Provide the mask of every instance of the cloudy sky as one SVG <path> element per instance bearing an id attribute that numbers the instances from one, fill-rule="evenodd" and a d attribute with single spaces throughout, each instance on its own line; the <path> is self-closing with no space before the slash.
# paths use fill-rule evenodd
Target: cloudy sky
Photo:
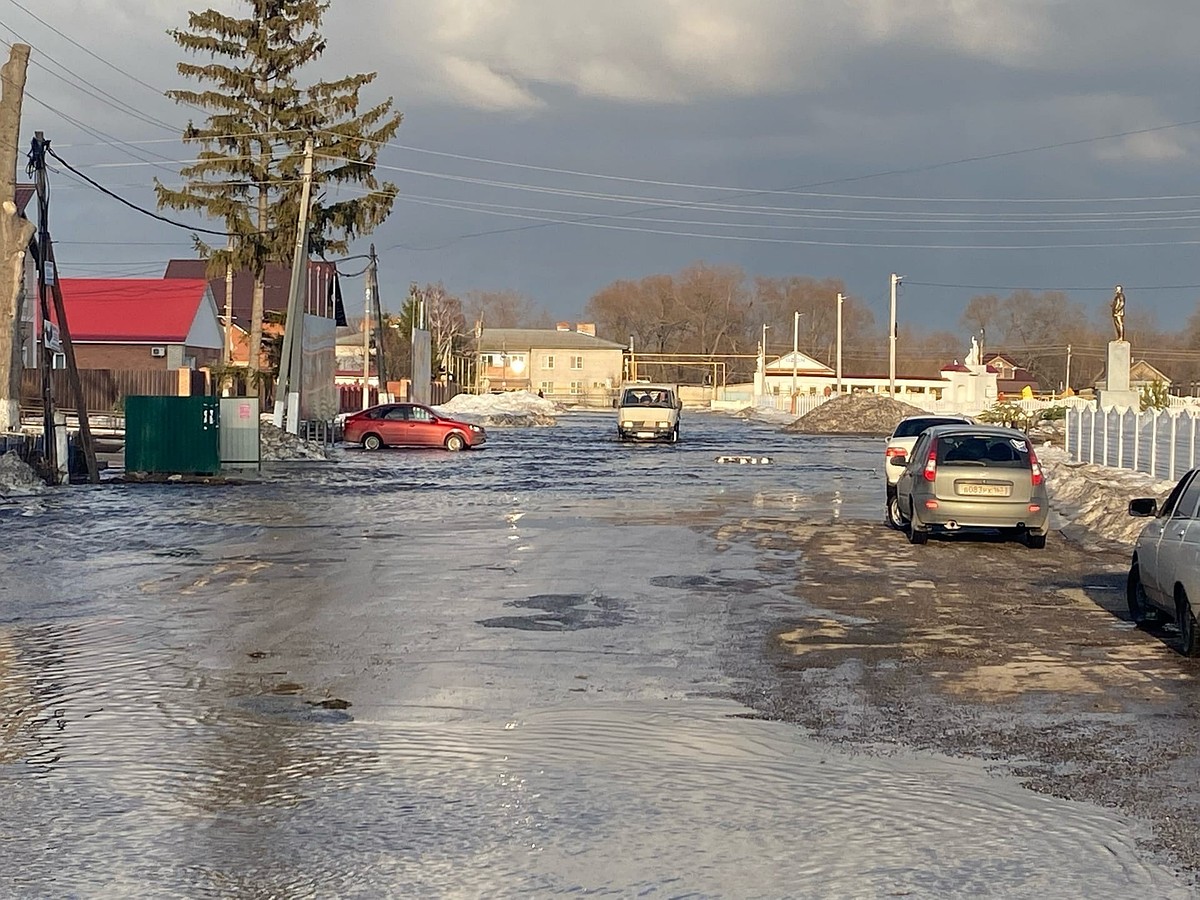
<path id="1" fill-rule="evenodd" d="M 1194 98 L 1200 67 L 1200 4 L 1190 0 L 613 0 L 335 0 L 325 19 L 330 48 L 313 75 L 379 71 L 376 99 L 391 94 L 406 118 L 380 172 L 405 195 L 372 239 L 381 253 L 381 291 L 396 310 L 410 281 L 444 281 L 452 291 L 512 289 L 560 317 L 576 317 L 592 294 L 612 280 L 678 270 L 695 261 L 739 265 L 752 275 L 839 277 L 886 322 L 889 274 L 902 273 L 901 316 L 925 327 L 955 327 L 971 295 L 1019 288 L 1066 289 L 1102 318 L 1116 282 L 1125 285 L 1131 320 L 1150 315 L 1164 328 L 1190 314 L 1200 297 L 1200 103 Z M 165 31 L 186 25 L 186 0 L 0 0 L 0 39 L 33 44 L 23 131 L 43 130 L 63 157 L 136 203 L 153 207 L 152 177 L 171 183 L 187 153 L 175 139 L 189 112 L 160 97 L 164 89 L 186 86 L 174 72 L 181 53 Z M 153 222 L 57 174 L 52 226 L 64 274 L 158 275 L 167 257 L 189 254 L 189 233 Z M 229 11 L 242 4 L 221 0 L 210 5 Z"/>

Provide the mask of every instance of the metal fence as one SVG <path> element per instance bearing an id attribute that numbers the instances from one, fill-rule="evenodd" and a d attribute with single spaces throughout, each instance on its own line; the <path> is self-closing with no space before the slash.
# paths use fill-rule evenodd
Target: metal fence
<path id="1" fill-rule="evenodd" d="M 1069 407 L 1066 420 L 1066 449 L 1075 460 L 1137 471 L 1159 478 L 1174 479 L 1198 465 L 1197 436 L 1200 409 L 1192 404 L 1142 412 L 1119 408 L 1100 409 L 1094 404 Z"/>

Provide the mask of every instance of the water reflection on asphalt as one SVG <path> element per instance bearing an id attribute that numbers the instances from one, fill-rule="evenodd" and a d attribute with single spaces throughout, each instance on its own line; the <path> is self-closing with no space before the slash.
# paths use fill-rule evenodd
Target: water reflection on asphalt
<path id="1" fill-rule="evenodd" d="M 277 468 L 262 483 L 236 487 L 160 486 L 78 488 L 0 511 L 0 842 L 0 894 L 7 896 L 496 896 L 584 891 L 614 896 L 1186 896 L 1179 884 L 1138 853 L 1137 829 L 1105 810 L 1036 796 L 969 763 L 913 755 L 855 756 L 810 740 L 794 726 L 757 721 L 729 701 L 721 663 L 738 631 L 771 611 L 804 611 L 787 582 L 790 549 L 718 542 L 712 536 L 724 521 L 767 517 L 833 524 L 880 519 L 879 442 L 785 435 L 745 421 L 691 414 L 678 446 L 621 446 L 608 415 L 570 415 L 557 428 L 503 431 L 481 453 L 348 452 L 342 462 Z M 717 455 L 771 456 L 767 466 L 717 465 Z"/>

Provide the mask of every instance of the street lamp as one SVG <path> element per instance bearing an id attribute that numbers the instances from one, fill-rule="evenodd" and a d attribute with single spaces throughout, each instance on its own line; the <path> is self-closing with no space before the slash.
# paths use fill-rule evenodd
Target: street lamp
<path id="1" fill-rule="evenodd" d="M 897 324 L 896 308 L 897 304 L 897 289 L 904 276 L 891 273 L 890 308 L 889 353 L 889 391 L 891 396 L 895 398 L 895 383 Z"/>
<path id="2" fill-rule="evenodd" d="M 793 344 L 793 364 L 791 394 L 794 399 L 797 388 L 796 382 L 797 378 L 798 352 L 798 335 L 799 321 L 803 313 L 796 311 L 794 315 Z"/>
<path id="3" fill-rule="evenodd" d="M 836 316 L 836 383 L 838 397 L 842 392 L 842 308 L 845 297 L 840 291 L 837 295 Z"/>
<path id="4" fill-rule="evenodd" d="M 762 338 L 760 343 L 759 366 L 760 394 L 766 393 L 767 386 L 765 364 L 766 366 L 766 339 L 767 331 L 771 326 L 765 322 L 762 327 Z"/>

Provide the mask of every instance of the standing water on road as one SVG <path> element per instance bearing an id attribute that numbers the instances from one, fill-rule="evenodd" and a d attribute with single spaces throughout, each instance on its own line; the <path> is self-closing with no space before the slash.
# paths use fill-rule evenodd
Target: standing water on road
<path id="1" fill-rule="evenodd" d="M 915 754 L 855 755 L 811 739 L 796 726 L 760 721 L 730 700 L 726 661 L 738 633 L 775 611 L 805 611 L 780 570 L 799 563 L 789 550 L 721 540 L 721 523 L 762 517 L 831 525 L 880 520 L 882 504 L 878 441 L 785 435 L 755 423 L 690 413 L 676 446 L 620 445 L 610 416 L 578 414 L 552 428 L 493 431 L 483 452 L 347 452 L 341 461 L 278 469 L 261 483 L 241 486 L 144 485 L 70 489 L 0 509 L 5 535 L 0 563 L 0 894 L 6 896 L 497 896 L 583 891 L 608 896 L 1187 896 L 1182 883 L 1138 854 L 1131 823 L 1097 807 L 1040 797 L 971 763 Z M 720 455 L 768 456 L 771 465 L 718 465 Z"/>

